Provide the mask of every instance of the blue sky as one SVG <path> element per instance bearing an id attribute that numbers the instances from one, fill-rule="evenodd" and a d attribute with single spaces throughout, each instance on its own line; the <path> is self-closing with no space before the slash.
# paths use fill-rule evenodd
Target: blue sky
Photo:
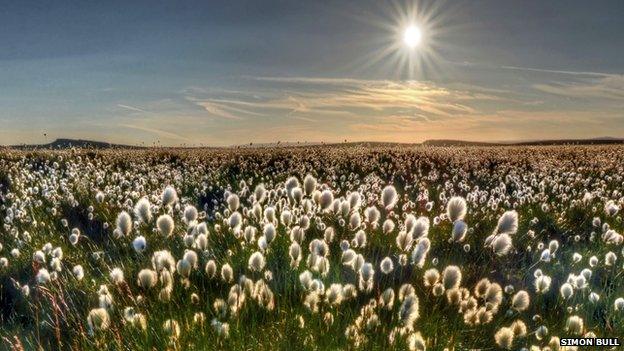
<path id="1" fill-rule="evenodd" d="M 401 1 L 111 1 L 17 1 L 4 4 L 0 16 L 0 144 L 37 143 L 60 137 L 83 138 L 129 144 L 194 145 L 231 145 L 251 142 L 363 140 L 417 142 L 428 139 L 503 140 L 624 136 L 624 1 L 607 1 Z M 423 44 L 412 51 L 401 46 L 401 34 L 408 21 L 422 27 Z"/>

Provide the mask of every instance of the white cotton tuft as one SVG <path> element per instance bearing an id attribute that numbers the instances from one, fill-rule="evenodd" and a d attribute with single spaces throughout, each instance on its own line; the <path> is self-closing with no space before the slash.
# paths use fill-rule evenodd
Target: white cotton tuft
<path id="1" fill-rule="evenodd" d="M 147 243 L 145 237 L 141 236 L 139 236 L 135 238 L 132 243 L 133 247 L 136 252 L 140 253 L 144 252 L 147 247 Z"/>
<path id="2" fill-rule="evenodd" d="M 448 201 L 446 209 L 447 215 L 451 222 L 454 222 L 458 220 L 463 220 L 466 214 L 467 210 L 467 205 L 465 200 L 463 197 L 455 196 Z"/>
<path id="3" fill-rule="evenodd" d="M 166 215 L 163 215 L 159 216 L 156 222 L 157 228 L 160 233 L 165 236 L 169 236 L 173 233 L 174 227 L 174 222 L 170 215 L 164 214 Z"/>
<path id="4" fill-rule="evenodd" d="M 312 175 L 308 174 L 304 179 L 304 190 L 306 195 L 311 195 L 314 190 L 315 190 L 317 183 L 317 181 Z"/>
<path id="5" fill-rule="evenodd" d="M 386 257 L 381 261 L 380 266 L 380 268 L 382 272 L 382 273 L 387 274 L 391 273 L 394 269 L 394 266 L 391 258 L 390 257 Z"/>
<path id="6" fill-rule="evenodd" d="M 134 208 L 134 212 L 137 217 L 144 223 L 148 223 L 152 221 L 151 205 L 148 198 L 146 197 L 142 197 L 136 204 Z"/>
<path id="7" fill-rule="evenodd" d="M 456 220 L 453 225 L 453 228 L 451 238 L 453 242 L 461 242 L 464 240 L 468 229 L 466 223 L 462 220 Z"/>
<path id="8" fill-rule="evenodd" d="M 119 229 L 121 233 L 125 236 L 129 235 L 132 229 L 132 221 L 131 217 L 126 211 L 122 211 L 117 217 L 116 222 L 117 229 Z"/>
<path id="9" fill-rule="evenodd" d="M 394 186 L 390 185 L 387 185 L 382 191 L 381 197 L 382 203 L 385 209 L 387 210 L 391 210 L 396 204 L 398 200 L 398 195 L 396 190 Z"/>
<path id="10" fill-rule="evenodd" d="M 512 235 L 516 233 L 518 229 L 518 215 L 516 211 L 507 211 L 499 218 L 495 233 L 500 234 L 507 234 Z"/>
<path id="11" fill-rule="evenodd" d="M 251 255 L 249 259 L 248 264 L 249 269 L 253 271 L 258 272 L 262 271 L 265 265 L 265 259 L 262 253 L 256 251 Z"/>
<path id="12" fill-rule="evenodd" d="M 175 204 L 178 200 L 178 196 L 176 190 L 171 186 L 167 186 L 164 190 L 161 196 L 161 199 L 164 206 L 170 206 Z"/>
<path id="13" fill-rule="evenodd" d="M 462 275 L 460 268 L 452 265 L 445 268 L 442 273 L 442 282 L 446 290 L 454 289 L 459 287 L 461 285 Z"/>

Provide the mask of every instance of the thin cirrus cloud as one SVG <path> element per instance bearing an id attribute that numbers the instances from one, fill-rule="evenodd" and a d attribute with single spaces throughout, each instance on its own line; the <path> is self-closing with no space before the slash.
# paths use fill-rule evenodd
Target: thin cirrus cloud
<path id="1" fill-rule="evenodd" d="M 624 101 L 624 75 L 618 75 L 611 75 L 587 78 L 580 81 L 570 82 L 564 82 L 553 84 L 537 84 L 533 85 L 534 89 L 547 93 L 571 98 L 594 99 L 607 99 Z"/>
<path id="2" fill-rule="evenodd" d="M 553 77 L 532 80 L 524 87 L 545 98 L 537 103 L 533 94 L 522 93 L 516 88 L 508 89 L 485 87 L 463 83 L 444 84 L 427 81 L 399 81 L 344 78 L 294 77 L 245 77 L 261 86 L 245 91 L 229 92 L 190 90 L 193 94 L 185 98 L 200 107 L 210 116 L 233 125 L 240 123 L 241 130 L 250 128 L 253 141 L 262 142 L 285 139 L 295 141 L 304 136 L 310 139 L 337 141 L 345 139 L 413 142 L 434 138 L 452 138 L 472 140 L 510 140 L 544 138 L 587 137 L 585 126 L 592 125 L 593 131 L 606 135 L 614 131 L 619 133 L 622 128 L 616 100 L 600 105 L 600 109 L 591 109 L 602 99 L 617 99 L 622 93 L 619 84 L 622 76 L 596 73 L 531 69 L 512 67 L 506 69 L 524 70 L 534 75 L 547 73 Z M 555 100 L 569 97 L 586 98 L 583 109 L 573 102 Z M 613 129 L 603 130 L 598 126 L 604 122 L 610 123 Z M 278 130 L 284 134 L 272 135 Z"/>
<path id="3" fill-rule="evenodd" d="M 118 104 L 116 105 L 119 109 L 120 108 L 130 111 L 143 113 L 147 113 L 148 111 L 145 110 L 140 108 L 128 105 L 122 104 Z"/>
<path id="4" fill-rule="evenodd" d="M 273 89 L 260 90 L 235 98 L 208 97 L 203 99 L 196 97 L 189 98 L 212 115 L 232 119 L 236 118 L 245 119 L 254 116 L 280 115 L 285 118 L 294 117 L 308 121 L 315 121 L 330 118 L 351 118 L 391 114 L 401 111 L 431 118 L 448 118 L 458 114 L 474 114 L 479 112 L 470 104 L 475 101 L 500 100 L 504 98 L 481 92 L 459 90 L 442 87 L 430 82 L 373 80 L 365 80 L 338 78 L 275 77 L 256 77 L 258 81 L 273 83 Z"/>
<path id="5" fill-rule="evenodd" d="M 249 112 L 235 107 L 230 106 L 226 104 L 222 104 L 207 100 L 208 101 L 194 101 L 194 103 L 204 109 L 209 115 L 232 120 L 242 120 L 246 118 L 240 116 L 240 114 L 250 114 Z"/>
<path id="6" fill-rule="evenodd" d="M 583 76 L 611 76 L 612 74 L 598 72 L 586 71 L 579 71 L 561 70 L 545 69 L 529 67 L 509 66 L 502 66 L 500 67 L 507 70 L 526 71 L 536 72 L 543 73 L 548 73 L 568 75 Z"/>
<path id="7" fill-rule="evenodd" d="M 185 142 L 194 142 L 188 138 L 178 134 L 168 131 L 156 128 L 146 126 L 130 124 L 120 124 L 120 127 L 132 129 L 141 131 L 153 134 L 157 136 L 162 137 L 166 139 L 171 139 L 180 141 Z"/>
<path id="8" fill-rule="evenodd" d="M 558 77 L 548 82 L 542 83 L 536 83 L 532 85 L 535 90 L 546 93 L 564 97 L 601 100 L 608 99 L 623 101 L 624 97 L 624 74 L 606 73 L 602 72 L 582 71 L 556 70 L 510 66 L 501 66 L 506 70 L 522 71 L 543 74 L 549 74 Z"/>

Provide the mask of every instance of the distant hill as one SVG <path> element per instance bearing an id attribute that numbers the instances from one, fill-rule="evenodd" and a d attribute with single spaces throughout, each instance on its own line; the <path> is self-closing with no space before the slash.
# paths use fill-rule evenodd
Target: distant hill
<path id="1" fill-rule="evenodd" d="M 571 139 L 549 140 L 542 140 L 519 142 L 513 144 L 515 145 L 587 145 L 610 144 L 620 144 L 624 143 L 624 139 L 622 138 L 602 137 L 604 138 L 578 139 Z"/>
<path id="2" fill-rule="evenodd" d="M 261 148 L 284 147 L 334 146 L 373 147 L 398 145 L 411 146 L 417 146 L 421 145 L 426 146 L 442 147 L 447 146 L 527 146 L 550 145 L 588 145 L 611 144 L 624 144 L 624 138 L 602 137 L 601 138 L 581 139 L 535 140 L 529 141 L 501 142 L 490 142 L 468 141 L 449 139 L 437 139 L 427 140 L 421 143 L 366 142 L 368 141 L 354 142 L 334 143 L 312 142 L 284 142 L 255 144 L 235 145 L 229 148 Z M 97 141 L 76 139 L 61 138 L 47 144 L 30 144 L 0 146 L 0 148 L 6 148 L 22 150 L 51 149 L 65 149 L 72 148 L 95 149 L 142 149 L 150 147 L 126 145 Z M 196 147 L 183 146 L 171 148 L 178 148 L 191 149 Z"/>
<path id="3" fill-rule="evenodd" d="M 408 146 L 412 145 L 417 146 L 422 144 L 418 143 L 406 143 L 388 142 L 360 141 L 348 142 L 287 142 L 265 143 L 259 143 L 255 144 L 253 143 L 247 144 L 230 146 L 236 148 L 261 148 L 284 147 L 308 147 L 312 146 L 325 147 L 339 146 L 344 147 L 378 147 L 400 145 Z"/>
<path id="4" fill-rule="evenodd" d="M 76 148 L 95 149 L 106 149 L 111 148 L 124 149 L 122 148 L 137 149 L 142 147 L 103 142 L 87 140 L 59 138 L 52 142 L 47 144 L 32 144 L 12 145 L 8 148 L 25 150 L 40 149 L 66 149 L 74 147 Z"/>
<path id="5" fill-rule="evenodd" d="M 563 139 L 541 140 L 507 142 L 480 142 L 446 139 L 428 140 L 422 143 L 423 145 L 434 146 L 518 146 L 561 145 L 588 145 L 611 144 L 624 144 L 624 138 L 602 137 L 601 138 L 579 139 Z"/>
<path id="6" fill-rule="evenodd" d="M 496 146 L 507 145 L 509 144 L 497 143 L 482 142 L 468 141 L 459 140 L 445 139 L 436 139 L 434 140 L 427 140 L 422 143 L 422 145 L 433 146 Z"/>

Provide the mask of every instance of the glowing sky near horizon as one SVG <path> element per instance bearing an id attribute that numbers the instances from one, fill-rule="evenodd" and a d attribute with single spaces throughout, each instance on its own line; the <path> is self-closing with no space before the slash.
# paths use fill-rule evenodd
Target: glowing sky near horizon
<path id="1" fill-rule="evenodd" d="M 43 143 L 60 137 L 89 139 L 128 144 L 195 145 L 226 145 L 291 141 L 390 141 L 413 142 L 440 138 L 493 141 L 557 138 L 624 137 L 624 2 L 619 0 L 590 3 L 583 1 L 389 1 L 236 1 L 117 1 L 91 2 L 68 0 L 51 2 L 17 1 L 5 4 L 0 14 L 0 144 Z M 410 24 L 418 25 L 419 38 L 413 30 L 405 37 Z"/>

